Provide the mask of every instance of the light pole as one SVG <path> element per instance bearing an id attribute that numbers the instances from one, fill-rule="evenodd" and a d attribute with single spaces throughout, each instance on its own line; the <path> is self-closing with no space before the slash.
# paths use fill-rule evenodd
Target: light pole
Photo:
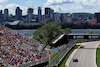
<path id="1" fill-rule="evenodd" d="M 1 40 L 3 33 L 4 32 L 0 31 L 0 49 L 1 47 Z"/>
<path id="2" fill-rule="evenodd" d="M 50 54 L 50 49 L 49 52 L 49 65 L 50 63 L 50 59 L 51 61 Z"/>

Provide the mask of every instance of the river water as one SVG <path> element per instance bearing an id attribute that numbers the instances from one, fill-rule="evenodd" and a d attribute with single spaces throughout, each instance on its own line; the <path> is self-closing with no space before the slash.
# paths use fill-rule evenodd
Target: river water
<path id="1" fill-rule="evenodd" d="M 72 33 L 70 34 L 83 34 L 91 32 L 96 33 L 100 33 L 100 29 L 71 29 Z M 24 35 L 26 34 L 30 35 L 31 39 L 33 35 L 33 33 L 37 30 L 35 29 L 30 29 L 32 30 L 28 29 L 24 29 L 26 30 L 13 30 L 20 33 Z"/>

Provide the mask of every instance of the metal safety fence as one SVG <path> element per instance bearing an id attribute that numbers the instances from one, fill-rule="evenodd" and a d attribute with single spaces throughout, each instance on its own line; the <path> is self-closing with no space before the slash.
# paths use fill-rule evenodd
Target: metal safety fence
<path id="1" fill-rule="evenodd" d="M 77 41 L 74 40 L 72 41 L 71 41 L 67 44 L 66 45 L 64 48 L 60 49 L 60 50 L 57 55 L 46 67 L 52 67 L 56 65 L 58 66 L 63 59 L 65 55 L 65 54 L 69 52 L 71 48 L 73 48 L 74 45 L 75 47 L 75 42 Z"/>

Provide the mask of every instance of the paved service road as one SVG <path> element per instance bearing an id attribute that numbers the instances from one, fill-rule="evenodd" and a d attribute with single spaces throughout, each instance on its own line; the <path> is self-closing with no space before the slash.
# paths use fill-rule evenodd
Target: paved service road
<path id="1" fill-rule="evenodd" d="M 92 42 L 88 42 L 81 45 L 84 45 L 84 48 L 78 48 L 78 49 L 72 58 L 69 64 L 69 67 L 97 67 L 96 62 L 96 49 L 97 47 L 100 43 L 100 41 L 96 41 Z M 73 62 L 73 59 L 78 59 L 78 62 Z"/>

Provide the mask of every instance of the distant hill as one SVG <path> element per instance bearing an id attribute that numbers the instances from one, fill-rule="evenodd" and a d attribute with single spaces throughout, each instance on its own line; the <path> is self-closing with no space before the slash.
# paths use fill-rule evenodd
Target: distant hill
<path id="1" fill-rule="evenodd" d="M 81 12 L 83 13 L 79 12 L 81 13 L 72 13 L 75 14 L 80 14 L 78 15 L 87 14 L 91 14 L 93 13 L 89 13 Z M 68 15 L 70 13 L 60 13 L 63 14 Z"/>
<path id="2" fill-rule="evenodd" d="M 73 13 L 73 14 L 75 18 L 79 18 L 84 17 L 82 18 L 90 17 L 94 17 L 94 14 L 90 13 L 81 12 L 83 13 L 79 12 L 81 13 Z M 67 16 L 69 13 L 60 13 L 63 14 Z"/>
<path id="3" fill-rule="evenodd" d="M 75 14 L 93 14 L 91 13 L 87 13 L 84 12 L 80 13 L 72 13 Z"/>

